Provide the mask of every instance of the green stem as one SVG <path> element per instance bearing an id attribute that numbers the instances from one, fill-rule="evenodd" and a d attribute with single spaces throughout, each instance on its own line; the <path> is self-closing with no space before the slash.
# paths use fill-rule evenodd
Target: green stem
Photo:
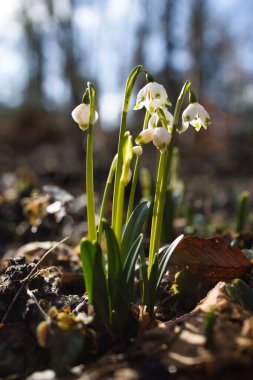
<path id="1" fill-rule="evenodd" d="M 109 193 L 113 180 L 115 173 L 116 166 L 117 160 L 117 156 L 116 154 L 112 162 L 108 176 L 103 196 L 100 213 L 99 219 L 98 230 L 98 242 L 101 243 L 102 237 L 102 232 L 103 220 L 107 206 L 108 202 Z"/>
<path id="2" fill-rule="evenodd" d="M 148 276 L 150 276 L 151 271 L 155 255 L 156 255 L 159 249 L 161 237 L 161 229 L 163 221 L 163 213 L 168 177 L 171 165 L 174 143 L 179 120 L 180 112 L 185 96 L 190 87 L 190 83 L 188 80 L 183 87 L 177 101 L 174 114 L 173 125 L 171 136 L 171 140 L 165 153 L 161 153 L 160 157 L 158 171 L 155 194 L 154 205 L 152 219 L 151 231 L 150 244 L 149 256 L 148 269 Z"/>
<path id="3" fill-rule="evenodd" d="M 158 252 L 160 242 L 159 229 L 158 224 L 159 226 L 159 220 L 161 220 L 163 215 L 163 210 L 161 206 L 162 202 L 162 181 L 165 171 L 165 165 L 167 158 L 168 153 L 167 150 L 163 153 L 160 153 L 156 185 L 154 202 L 152 218 L 151 230 L 150 243 L 149 257 L 148 268 L 148 276 L 150 276 L 155 254 Z"/>
<path id="4" fill-rule="evenodd" d="M 116 227 L 119 221 L 117 218 L 118 211 L 119 197 L 119 186 L 122 168 L 123 160 L 123 150 L 124 136 L 126 129 L 127 112 L 123 111 L 122 112 L 119 140 L 118 149 L 118 158 L 116 168 L 115 180 L 114 185 L 113 203 L 112 210 L 112 227 L 115 232 L 116 228 Z M 118 241 L 119 243 L 119 238 Z"/>
<path id="5" fill-rule="evenodd" d="M 132 71 L 129 76 L 127 82 L 125 91 L 125 95 L 121 120 L 118 147 L 118 158 L 116 168 L 114 187 L 113 201 L 112 212 L 112 227 L 114 231 L 117 238 L 119 245 L 120 243 L 123 220 L 124 196 L 124 190 L 122 190 L 122 183 L 120 186 L 120 181 L 122 169 L 123 159 L 123 149 L 124 137 L 126 130 L 126 124 L 129 105 L 132 92 L 135 82 L 141 70 L 142 66 L 136 66 Z"/>
<path id="6" fill-rule="evenodd" d="M 118 204 L 116 216 L 116 224 L 114 228 L 115 235 L 120 246 L 123 226 L 124 205 L 125 185 L 122 181 L 121 181 L 119 182 L 118 191 L 118 196 L 117 200 Z"/>
<path id="7" fill-rule="evenodd" d="M 96 234 L 95 213 L 94 190 L 93 167 L 93 126 L 89 124 L 88 133 L 87 143 L 86 160 L 86 184 L 87 206 L 87 212 L 88 232 L 88 236 L 91 241 L 97 240 L 96 239 Z"/>
<path id="8" fill-rule="evenodd" d="M 138 156 L 136 159 L 134 171 L 131 188 L 129 201 L 126 220 L 128 220 L 133 210 L 135 196 L 138 178 L 139 176 L 139 172 L 141 156 Z M 147 129 L 149 117 L 150 114 L 147 110 L 146 112 L 143 125 L 143 130 Z"/>

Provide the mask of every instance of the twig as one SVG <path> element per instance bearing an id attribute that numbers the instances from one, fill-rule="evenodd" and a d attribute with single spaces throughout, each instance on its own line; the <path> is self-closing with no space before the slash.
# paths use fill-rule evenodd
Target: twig
<path id="1" fill-rule="evenodd" d="M 34 301 L 41 314 L 46 321 L 51 321 L 51 319 L 47 313 L 45 313 L 45 312 L 41 307 L 36 297 L 33 292 L 29 289 L 28 285 L 26 283 L 26 291 L 29 297 L 31 297 Z"/>
<path id="2" fill-rule="evenodd" d="M 42 257 L 37 263 L 31 271 L 27 277 L 20 281 L 21 283 L 21 285 L 19 289 L 15 295 L 4 316 L 1 322 L 2 323 L 4 323 L 6 320 L 9 314 L 19 295 L 23 289 L 26 283 L 31 277 L 34 274 L 38 267 L 51 252 L 60 245 L 66 241 L 69 237 L 66 237 L 57 243 L 45 253 Z"/>

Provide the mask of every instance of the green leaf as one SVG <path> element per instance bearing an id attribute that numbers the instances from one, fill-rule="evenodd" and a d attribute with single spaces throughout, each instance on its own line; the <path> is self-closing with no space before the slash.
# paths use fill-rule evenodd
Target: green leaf
<path id="1" fill-rule="evenodd" d="M 107 277 L 110 317 L 111 324 L 114 329 L 118 330 L 122 329 L 120 324 L 121 320 L 121 315 L 125 313 L 124 309 L 124 305 L 122 303 L 122 296 L 120 290 L 122 287 L 122 276 L 121 257 L 117 240 L 115 234 L 113 230 L 106 221 L 103 221 L 103 229 L 105 232 L 107 251 L 108 275 Z"/>
<path id="2" fill-rule="evenodd" d="M 154 258 L 153 264 L 152 267 L 150 274 L 149 281 L 149 301 L 148 310 L 151 314 L 153 311 L 156 300 L 158 287 L 157 286 L 157 285 L 159 274 L 158 256 L 156 255 Z"/>
<path id="3" fill-rule="evenodd" d="M 129 104 L 129 98 L 131 94 L 135 83 L 141 69 L 142 69 L 142 65 L 137 65 L 131 72 L 127 80 L 126 89 L 125 99 L 127 99 L 127 104 L 124 105 L 124 109 L 127 113 L 128 110 Z"/>
<path id="4" fill-rule="evenodd" d="M 80 253 L 82 266 L 84 277 L 85 285 L 87 294 L 88 294 L 89 303 L 93 304 L 93 285 L 94 269 L 94 265 L 95 255 L 96 249 L 92 242 L 87 239 L 82 239 L 81 243 L 80 244 Z"/>
<path id="5" fill-rule="evenodd" d="M 107 324 L 109 323 L 109 300 L 107 286 L 105 273 L 104 268 L 103 256 L 102 251 L 99 244 L 95 241 L 94 246 L 96 250 L 95 253 L 94 265 L 93 286 L 93 304 L 97 317 L 103 322 Z"/>
<path id="6" fill-rule="evenodd" d="M 109 307 L 108 298 L 107 287 L 104 269 L 104 265 L 102 252 L 99 244 L 96 242 L 93 243 L 86 239 L 82 239 L 80 247 L 81 255 L 81 259 L 85 281 L 86 289 L 88 296 L 89 304 L 93 305 L 97 316 L 102 322 L 107 323 L 109 322 Z"/>
<path id="7" fill-rule="evenodd" d="M 121 247 L 121 252 L 122 262 L 123 264 L 129 251 L 131 247 L 137 238 L 140 234 L 149 210 L 151 206 L 151 202 L 149 201 L 144 201 L 139 204 L 132 213 L 124 229 L 122 238 Z"/>
<path id="8" fill-rule="evenodd" d="M 135 271 L 135 265 L 142 246 L 143 235 L 141 234 L 140 234 L 132 245 L 128 253 L 123 267 L 123 271 L 122 280 L 124 285 L 124 289 L 126 297 L 125 297 L 127 305 L 128 305 L 132 302 L 133 294 L 134 277 Z"/>
<path id="9" fill-rule="evenodd" d="M 143 247 L 141 248 L 140 255 L 141 263 L 140 267 L 143 285 L 142 288 L 142 301 L 143 305 L 147 305 L 148 306 L 150 302 L 149 291 L 149 282 L 148 278 L 147 265 L 146 261 L 145 254 Z"/>
<path id="10" fill-rule="evenodd" d="M 164 255 L 160 263 L 158 273 L 158 278 L 156 286 L 156 289 L 158 289 L 162 280 L 163 277 L 166 272 L 168 265 L 170 259 L 175 249 L 179 243 L 182 239 L 184 235 L 181 235 L 175 239 L 170 245 L 169 247 L 164 254 Z"/>
<path id="11" fill-rule="evenodd" d="M 115 234 L 113 230 L 109 225 L 107 221 L 103 221 L 103 229 L 105 232 L 106 243 L 107 249 L 108 272 L 108 277 L 110 277 L 116 279 L 121 272 L 122 271 L 121 262 L 121 258 L 118 243 Z"/>

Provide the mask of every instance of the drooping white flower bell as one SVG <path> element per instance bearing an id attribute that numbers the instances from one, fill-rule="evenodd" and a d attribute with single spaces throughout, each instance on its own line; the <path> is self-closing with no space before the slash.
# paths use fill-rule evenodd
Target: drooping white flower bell
<path id="1" fill-rule="evenodd" d="M 90 106 L 90 104 L 86 104 L 82 103 L 76 107 L 71 113 L 72 117 L 82 130 L 85 131 L 89 126 Z M 95 110 L 94 120 L 93 118 L 92 125 L 95 124 L 98 119 L 98 114 Z"/>
<path id="2" fill-rule="evenodd" d="M 190 124 L 197 130 L 195 131 L 199 131 L 202 126 L 206 129 L 211 123 L 210 116 L 209 114 L 202 105 L 197 102 L 193 102 L 195 103 L 190 103 L 186 109 L 184 111 L 182 115 L 182 129 L 178 132 L 182 133 L 187 130 Z"/>
<path id="3" fill-rule="evenodd" d="M 163 111 L 165 118 L 167 127 L 169 132 L 171 133 L 173 124 L 173 116 L 167 109 L 163 109 Z M 156 128 L 160 119 L 160 118 L 156 111 L 155 114 L 154 112 L 150 118 L 148 126 L 150 128 Z"/>
<path id="4" fill-rule="evenodd" d="M 135 141 L 137 145 L 138 144 L 145 144 L 151 142 L 153 139 L 154 133 L 154 129 L 152 128 L 148 128 L 144 130 L 137 136 L 137 137 Z"/>
<path id="5" fill-rule="evenodd" d="M 171 134 L 166 130 L 162 127 L 158 127 L 154 129 L 153 144 L 162 152 L 164 152 L 166 149 L 171 139 Z"/>
<path id="6" fill-rule="evenodd" d="M 162 85 L 155 82 L 150 82 L 144 86 L 139 92 L 137 95 L 136 106 L 135 104 L 134 110 L 138 110 L 145 106 L 147 110 L 151 113 L 155 112 L 157 108 L 161 107 L 165 107 L 166 104 L 171 106 L 171 103 L 169 99 L 165 89 Z"/>

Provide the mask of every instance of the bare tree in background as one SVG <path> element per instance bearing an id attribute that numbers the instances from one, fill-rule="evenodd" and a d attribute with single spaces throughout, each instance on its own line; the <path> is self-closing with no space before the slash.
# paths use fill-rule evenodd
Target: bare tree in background
<path id="1" fill-rule="evenodd" d="M 35 24 L 29 14 L 29 2 L 23 2 L 23 7 L 21 17 L 22 22 L 27 46 L 27 52 L 26 52 L 28 68 L 28 78 L 24 98 L 28 106 L 32 108 L 42 107 L 43 103 L 43 85 L 45 70 L 44 72 L 43 43 L 43 38 L 39 26 Z"/>

